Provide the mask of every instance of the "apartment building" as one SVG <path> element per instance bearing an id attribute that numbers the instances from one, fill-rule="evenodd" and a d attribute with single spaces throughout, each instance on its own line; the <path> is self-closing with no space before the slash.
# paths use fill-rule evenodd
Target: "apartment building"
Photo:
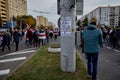
<path id="1" fill-rule="evenodd" d="M 37 26 L 43 25 L 44 26 L 48 26 L 48 19 L 46 17 L 42 16 L 37 16 Z"/>
<path id="2" fill-rule="evenodd" d="M 8 0 L 0 0 L 0 11 L 1 23 L 2 25 L 6 24 L 6 22 L 9 18 L 8 10 L 7 1 Z"/>
<path id="3" fill-rule="evenodd" d="M 99 7 L 95 9 L 86 15 L 84 17 L 87 17 L 89 22 L 90 22 L 91 17 L 95 17 L 97 21 L 97 24 L 100 25 L 112 27 L 120 27 L 120 6 L 107 6 L 103 7 Z M 82 16 L 81 20 L 85 19 Z"/>
<path id="4" fill-rule="evenodd" d="M 12 16 L 16 17 L 20 15 L 27 15 L 27 0 L 0 0 L 0 14 L 2 22 L 2 25 L 6 24 L 7 21 L 11 21 L 10 20 Z"/>
<path id="5" fill-rule="evenodd" d="M 27 0 L 8 0 L 9 14 L 11 18 L 12 15 L 16 17 L 22 15 L 27 15 Z M 10 18 L 9 17 L 9 19 L 10 19 Z"/>

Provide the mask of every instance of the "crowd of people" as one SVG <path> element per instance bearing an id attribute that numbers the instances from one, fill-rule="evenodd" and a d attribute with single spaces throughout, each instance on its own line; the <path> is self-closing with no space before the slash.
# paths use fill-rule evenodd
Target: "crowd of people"
<path id="1" fill-rule="evenodd" d="M 46 30 L 42 29 L 38 30 L 36 29 L 28 28 L 24 30 L 14 29 L 14 31 L 9 30 L 0 32 L 0 46 L 2 53 L 7 45 L 9 51 L 11 51 L 11 45 L 15 45 L 15 50 L 18 51 L 19 49 L 19 44 L 21 40 L 23 40 L 24 37 L 25 41 L 25 45 L 28 46 L 39 47 L 49 43 L 49 39 L 53 39 L 56 40 L 58 35 L 59 31 L 57 28 L 53 30 L 44 29 Z"/>
<path id="2" fill-rule="evenodd" d="M 105 42 L 109 45 L 107 46 L 111 46 L 113 48 L 117 48 L 115 47 L 120 46 L 120 29 L 116 28 L 102 28 L 104 27 L 101 28 L 102 32 L 104 41 Z"/>

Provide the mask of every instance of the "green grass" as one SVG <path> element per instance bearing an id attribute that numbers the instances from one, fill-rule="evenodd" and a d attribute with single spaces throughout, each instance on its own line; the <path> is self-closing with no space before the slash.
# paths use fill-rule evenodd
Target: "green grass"
<path id="1" fill-rule="evenodd" d="M 87 73 L 82 61 L 80 59 L 78 55 L 77 54 L 76 61 L 76 71 L 72 73 L 62 72 L 60 68 L 60 53 L 52 54 L 54 53 L 49 53 L 47 50 L 48 46 L 43 46 L 37 53 L 24 64 L 8 77 L 6 80 L 86 80 Z"/>

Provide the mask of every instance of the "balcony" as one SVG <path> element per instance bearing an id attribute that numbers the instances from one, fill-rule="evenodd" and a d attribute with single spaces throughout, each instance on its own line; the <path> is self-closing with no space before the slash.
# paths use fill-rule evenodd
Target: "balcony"
<path id="1" fill-rule="evenodd" d="M 2 15 L 6 15 L 6 13 L 2 13 Z"/>
<path id="2" fill-rule="evenodd" d="M 2 8 L 1 11 L 5 11 L 6 13 L 6 9 L 4 8 Z"/>
<path id="3" fill-rule="evenodd" d="M 5 1 L 1 1 L 2 4 L 5 4 Z"/>
<path id="4" fill-rule="evenodd" d="M 6 8 L 6 6 L 2 4 L 1 7 Z"/>

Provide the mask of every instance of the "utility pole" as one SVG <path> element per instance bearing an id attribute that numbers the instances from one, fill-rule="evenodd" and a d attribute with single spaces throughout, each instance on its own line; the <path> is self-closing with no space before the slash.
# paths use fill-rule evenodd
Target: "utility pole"
<path id="1" fill-rule="evenodd" d="M 11 20 L 10 18 L 11 22 L 11 26 L 13 32 L 14 29 L 13 20 L 13 11 L 12 9 L 10 15 L 11 13 Z"/>
<path id="2" fill-rule="evenodd" d="M 76 22 L 75 24 L 76 10 L 76 0 L 60 0 L 60 14 L 61 16 L 60 20 L 61 36 L 61 62 L 60 60 L 61 66 L 61 70 L 64 72 L 75 72 L 76 68 L 76 56 L 75 41 L 75 30 Z"/>

